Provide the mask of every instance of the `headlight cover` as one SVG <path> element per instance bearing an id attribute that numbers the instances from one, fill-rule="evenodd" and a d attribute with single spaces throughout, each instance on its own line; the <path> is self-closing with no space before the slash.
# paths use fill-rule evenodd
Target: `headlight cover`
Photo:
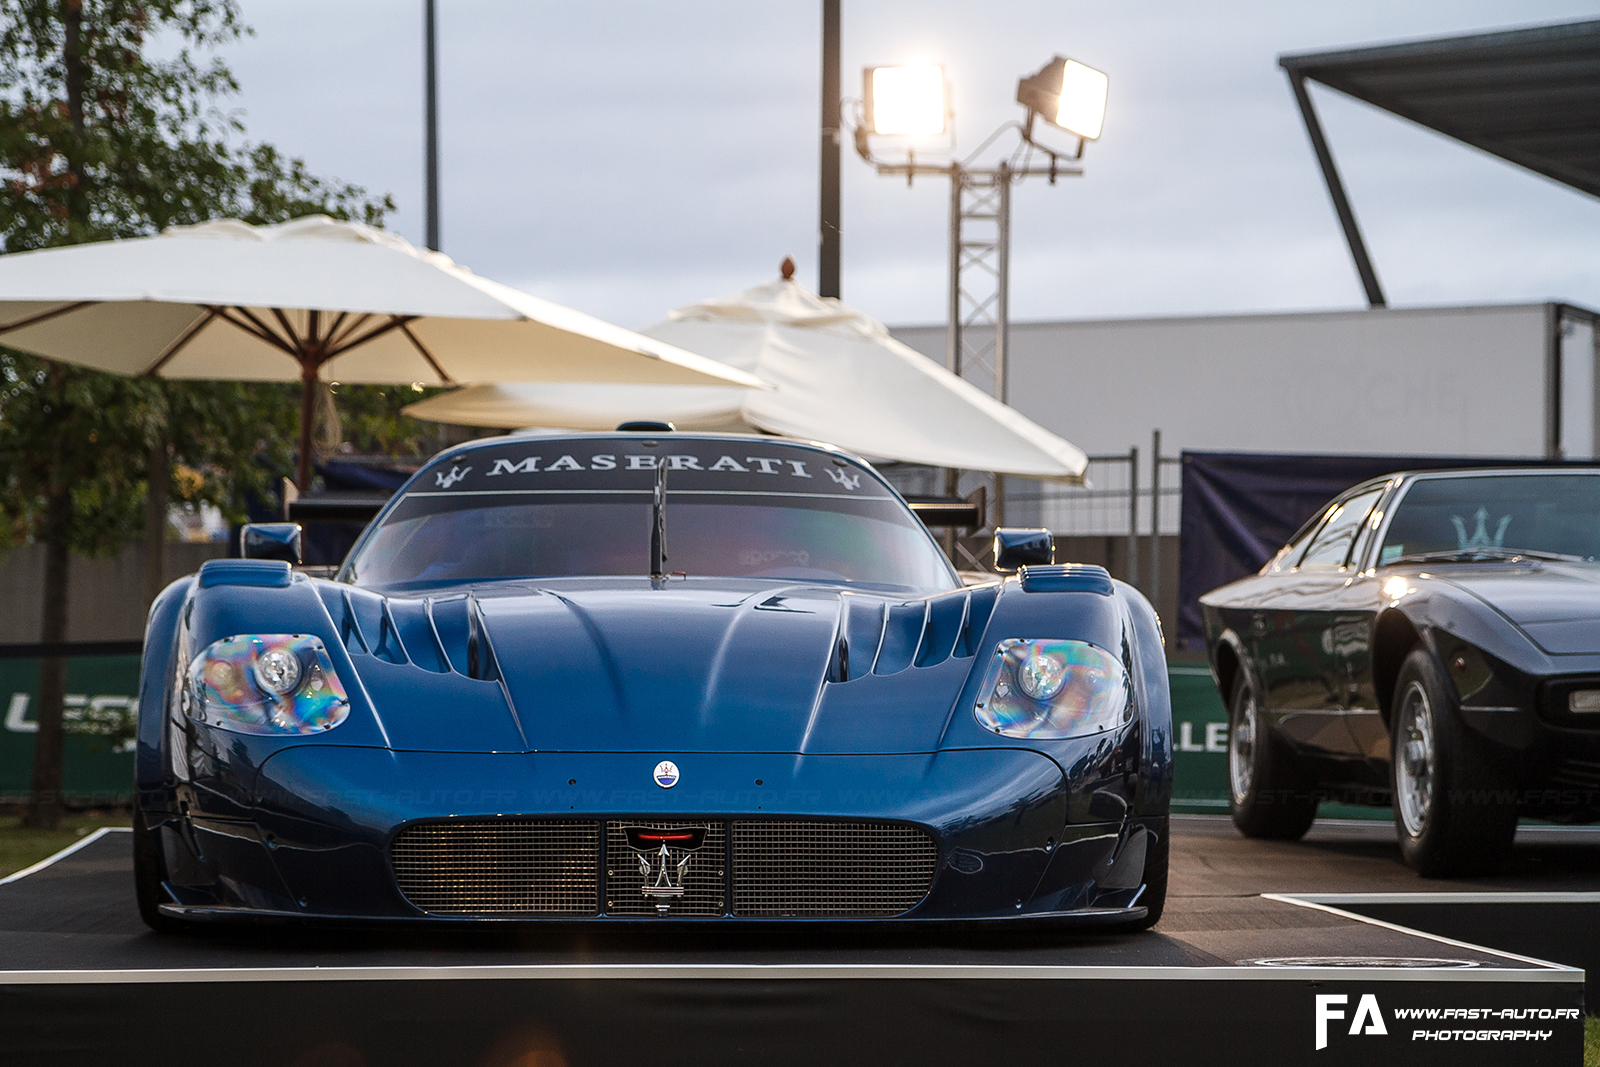
<path id="1" fill-rule="evenodd" d="M 1008 639 L 999 642 L 988 667 L 973 711 L 981 727 L 1004 736 L 1055 739 L 1088 736 L 1114 729 L 1129 719 L 1133 707 L 1131 681 L 1122 663 L 1112 654 L 1091 643 L 1076 640 Z"/>
<path id="2" fill-rule="evenodd" d="M 189 697 L 186 710 L 189 716 L 212 726 L 241 733 L 269 735 L 301 735 L 325 732 L 342 723 L 349 714 L 349 700 L 321 641 L 314 636 L 287 634 L 250 634 L 224 638 L 211 644 L 192 661 L 189 668 Z"/>

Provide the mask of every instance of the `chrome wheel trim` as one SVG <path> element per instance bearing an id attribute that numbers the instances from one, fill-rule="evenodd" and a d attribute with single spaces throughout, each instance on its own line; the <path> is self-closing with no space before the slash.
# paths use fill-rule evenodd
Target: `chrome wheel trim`
<path id="1" fill-rule="evenodd" d="M 1239 710 L 1238 721 L 1230 728 L 1228 746 L 1228 764 L 1231 790 L 1235 804 L 1244 804 L 1248 798 L 1253 785 L 1255 752 L 1259 729 L 1259 716 L 1253 691 L 1247 687 L 1242 692 L 1242 705 Z"/>
<path id="2" fill-rule="evenodd" d="M 1425 830 L 1433 799 L 1436 768 L 1436 749 L 1432 709 L 1423 685 L 1414 679 L 1407 688 L 1402 698 L 1397 723 L 1397 741 L 1395 757 L 1396 807 L 1403 829 L 1412 838 L 1420 837 Z"/>

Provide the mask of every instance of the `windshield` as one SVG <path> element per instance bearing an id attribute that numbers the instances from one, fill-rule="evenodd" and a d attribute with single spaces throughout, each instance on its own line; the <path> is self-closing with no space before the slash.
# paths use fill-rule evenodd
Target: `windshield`
<path id="1" fill-rule="evenodd" d="M 1520 553 L 1586 560 L 1600 556 L 1600 475 L 1530 474 L 1426 478 L 1415 481 L 1398 505 L 1379 554 L 1380 565 L 1406 558 L 1447 556 L 1497 558 Z"/>
<path id="2" fill-rule="evenodd" d="M 356 584 L 372 586 L 466 582 L 490 579 L 649 574 L 655 456 L 633 441 L 560 442 L 541 456 L 474 452 L 426 470 L 354 554 L 344 577 Z M 671 441 L 665 514 L 666 572 L 686 575 L 825 581 L 920 591 L 955 588 L 954 574 L 922 524 L 868 471 L 816 451 L 763 447 L 764 456 L 726 456 L 728 441 Z"/>

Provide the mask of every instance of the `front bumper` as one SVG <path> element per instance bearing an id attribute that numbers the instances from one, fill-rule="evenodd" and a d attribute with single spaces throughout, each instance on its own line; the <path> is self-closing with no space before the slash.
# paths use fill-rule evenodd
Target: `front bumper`
<path id="1" fill-rule="evenodd" d="M 792 754 L 670 754 L 681 768 L 682 782 L 670 790 L 654 786 L 649 775 L 661 755 L 597 753 L 457 754 L 301 745 L 277 754 L 261 766 L 250 819 L 149 814 L 167 861 L 170 913 L 191 919 L 289 918 L 352 921 L 572 920 L 574 916 L 528 912 L 443 915 L 420 908 L 402 891 L 389 856 L 397 834 L 420 823 L 522 819 L 592 820 L 600 826 L 649 820 L 702 821 L 731 827 L 797 820 L 903 825 L 925 831 L 937 849 L 931 879 L 921 901 L 887 919 L 928 921 L 1047 919 L 1092 923 L 1137 920 L 1145 854 L 1167 832 L 1165 817 L 1136 817 L 1126 799 L 1102 779 L 1072 787 L 1053 758 L 1015 748 L 890 756 L 796 756 Z M 584 921 L 640 921 L 639 908 L 614 906 L 606 872 L 610 860 L 603 844 L 596 865 L 600 905 Z M 794 921 L 787 916 L 741 914 L 731 891 L 722 910 L 691 919 L 665 912 L 666 919 L 686 921 Z M 1077 767 L 1096 762 L 1089 745 Z M 833 921 L 849 916 L 804 915 Z"/>

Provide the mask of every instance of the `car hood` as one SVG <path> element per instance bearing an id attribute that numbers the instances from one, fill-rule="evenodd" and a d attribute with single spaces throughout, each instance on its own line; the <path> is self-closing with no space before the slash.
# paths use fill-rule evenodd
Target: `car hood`
<path id="1" fill-rule="evenodd" d="M 1551 654 L 1579 654 L 1600 653 L 1600 564 L 1543 562 L 1512 565 L 1478 565 L 1437 572 L 1432 575 L 1461 589 L 1494 608 L 1522 630 L 1540 649 Z"/>
<path id="2" fill-rule="evenodd" d="M 913 599 L 823 586 L 723 586 L 674 582 L 662 588 L 621 582 L 592 586 L 565 584 L 506 590 L 477 589 L 467 608 L 461 598 L 387 601 L 404 637 L 406 615 L 426 612 L 446 654 L 432 669 L 418 654 L 402 669 L 364 657 L 363 673 L 388 674 L 401 669 L 414 682 L 375 701 L 397 748 L 444 747 L 502 751 L 515 742 L 535 751 L 607 751 L 924 752 L 936 750 L 947 716 L 973 662 L 959 631 L 980 630 L 989 611 L 970 609 L 967 589 Z M 494 682 L 464 677 L 466 636 L 453 648 L 448 613 L 471 610 L 491 660 Z M 471 719 L 466 703 L 420 689 L 431 683 L 484 698 L 503 691 L 505 728 Z M 405 638 L 408 655 L 418 641 Z"/>

